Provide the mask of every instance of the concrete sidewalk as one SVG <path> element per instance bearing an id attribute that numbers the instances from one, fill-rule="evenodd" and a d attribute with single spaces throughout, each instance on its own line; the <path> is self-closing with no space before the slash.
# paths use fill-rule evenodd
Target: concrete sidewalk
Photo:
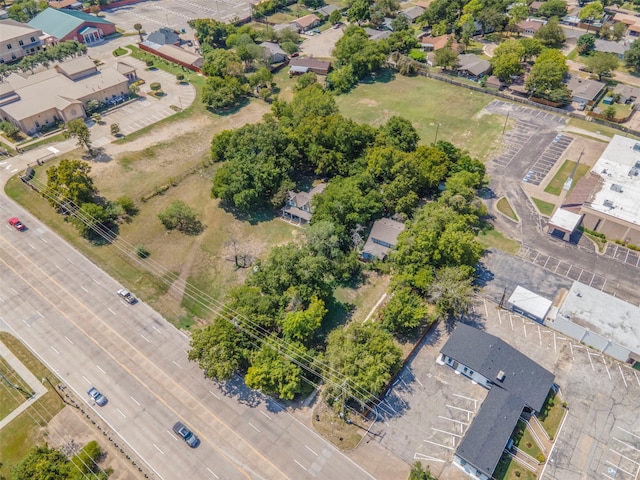
<path id="1" fill-rule="evenodd" d="M 0 421 L 0 430 L 11 422 L 15 418 L 28 408 L 37 400 L 47 392 L 46 388 L 26 367 L 6 346 L 5 344 L 0 341 L 0 355 L 11 367 L 24 382 L 28 384 L 32 392 L 36 392 L 28 400 L 24 402 L 7 416 Z"/>

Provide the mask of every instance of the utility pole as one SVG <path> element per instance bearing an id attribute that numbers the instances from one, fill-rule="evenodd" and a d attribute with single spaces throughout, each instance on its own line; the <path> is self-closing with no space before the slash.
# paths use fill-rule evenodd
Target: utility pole
<path id="1" fill-rule="evenodd" d="M 439 127 L 441 124 L 442 123 L 438 122 L 436 124 L 436 129 L 434 141 L 434 145 L 437 144 L 437 139 L 438 135 Z"/>
<path id="2" fill-rule="evenodd" d="M 506 128 L 510 113 L 509 111 L 507 114 L 503 128 L 502 134 L 504 135 Z"/>
<path id="3" fill-rule="evenodd" d="M 505 308 L 504 307 L 504 303 L 506 295 L 506 286 L 505 286 L 498 308 L 501 309 Z"/>

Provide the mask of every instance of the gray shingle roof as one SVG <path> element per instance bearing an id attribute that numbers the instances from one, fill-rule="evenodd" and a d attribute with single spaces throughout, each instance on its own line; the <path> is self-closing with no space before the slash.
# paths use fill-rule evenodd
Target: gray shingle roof
<path id="1" fill-rule="evenodd" d="M 456 454 L 488 475 L 492 475 L 521 413 L 525 406 L 539 412 L 554 382 L 553 374 L 499 338 L 464 324 L 459 324 L 441 350 L 441 353 L 459 362 L 492 381 L 493 385 L 479 412 L 459 446 Z M 501 381 L 496 378 L 502 371 L 505 379 Z"/>

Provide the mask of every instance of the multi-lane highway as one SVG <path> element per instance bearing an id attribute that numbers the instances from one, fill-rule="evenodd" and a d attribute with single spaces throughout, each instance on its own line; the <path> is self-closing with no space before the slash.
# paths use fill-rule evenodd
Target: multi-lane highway
<path id="1" fill-rule="evenodd" d="M 118 283 L 67 244 L 47 227 L 0 195 L 0 329 L 8 330 L 35 352 L 57 376 L 93 409 L 147 464 L 152 476 L 163 479 L 286 479 L 369 479 L 373 477 L 274 402 L 253 392 L 249 403 L 241 401 L 235 396 L 227 396 L 217 384 L 206 379 L 196 365 L 187 362 L 188 338 L 142 302 L 130 306 L 117 296 Z M 170 430 L 178 418 L 192 428 L 203 441 L 197 449 L 191 449 Z M 110 399 L 106 407 L 91 405 L 86 391 L 93 385 Z M 17 215 L 29 228 L 21 233 L 9 226 L 6 219 Z"/>

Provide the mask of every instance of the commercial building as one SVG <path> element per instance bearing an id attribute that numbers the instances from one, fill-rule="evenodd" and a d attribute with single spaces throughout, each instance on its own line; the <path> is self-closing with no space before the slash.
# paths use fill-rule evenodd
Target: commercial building
<path id="1" fill-rule="evenodd" d="M 0 63 L 8 63 L 17 61 L 27 55 L 34 54 L 41 50 L 43 43 L 42 37 L 44 36 L 42 30 L 30 26 L 11 19 L 0 20 Z"/>
<path id="2" fill-rule="evenodd" d="M 77 41 L 88 45 L 102 41 L 103 37 L 116 33 L 116 25 L 103 18 L 79 11 L 64 9 L 47 8 L 40 13 L 27 24 L 36 29 L 38 29 L 60 41 L 77 40 Z"/>

